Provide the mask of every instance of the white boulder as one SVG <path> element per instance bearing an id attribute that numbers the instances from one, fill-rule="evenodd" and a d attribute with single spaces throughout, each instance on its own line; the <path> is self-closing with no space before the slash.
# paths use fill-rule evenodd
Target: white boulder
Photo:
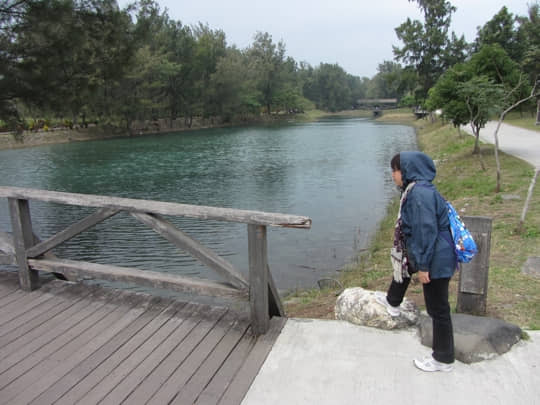
<path id="1" fill-rule="evenodd" d="M 337 299 L 335 307 L 335 317 L 339 320 L 345 320 L 358 325 L 374 327 L 387 330 L 405 328 L 413 326 L 417 324 L 419 317 L 419 312 L 414 302 L 405 298 L 399 308 L 401 313 L 393 318 L 386 310 L 385 306 L 380 303 L 376 300 L 375 291 L 366 290 L 359 287 L 345 289 Z"/>

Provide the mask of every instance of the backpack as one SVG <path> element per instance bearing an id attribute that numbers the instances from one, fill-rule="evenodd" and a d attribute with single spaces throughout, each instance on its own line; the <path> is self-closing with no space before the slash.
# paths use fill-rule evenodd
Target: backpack
<path id="1" fill-rule="evenodd" d="M 472 236 L 467 228 L 450 202 L 446 201 L 448 212 L 448 217 L 450 225 L 451 234 L 452 234 L 454 248 L 458 262 L 469 263 L 478 251 L 477 246 Z"/>
<path id="2" fill-rule="evenodd" d="M 452 241 L 445 239 L 454 246 L 454 249 L 458 262 L 467 263 L 471 261 L 478 251 L 477 246 L 472 236 L 459 216 L 452 204 L 443 197 L 446 202 L 448 213 L 449 224 L 452 237 Z M 423 184 L 416 184 L 419 186 L 429 188 L 429 187 Z"/>

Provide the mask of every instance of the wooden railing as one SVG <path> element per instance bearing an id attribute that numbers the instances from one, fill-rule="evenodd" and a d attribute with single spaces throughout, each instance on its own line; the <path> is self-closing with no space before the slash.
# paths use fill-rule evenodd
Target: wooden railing
<path id="1" fill-rule="evenodd" d="M 285 316 L 281 301 L 268 266 L 267 241 L 267 226 L 310 229 L 312 220 L 307 217 L 263 212 L 190 205 L 175 203 L 60 192 L 12 187 L 0 187 L 0 197 L 7 197 L 12 226 L 13 236 L 0 231 L 0 264 L 17 265 L 21 289 L 29 291 L 40 287 L 40 282 L 37 270 L 62 274 L 69 279 L 86 277 L 114 281 L 121 281 L 146 286 L 196 294 L 250 300 L 252 328 L 255 334 L 264 334 L 268 329 L 270 316 Z M 185 277 L 131 268 L 62 259 L 55 256 L 50 250 L 121 211 L 126 211 L 180 249 L 190 254 L 221 276 L 224 282 Z M 232 264 L 195 240 L 166 220 L 162 215 L 179 216 L 201 219 L 245 223 L 248 229 L 249 282 Z M 29 206 L 31 200 L 98 208 L 95 212 L 45 240 L 41 240 L 33 232 Z"/>

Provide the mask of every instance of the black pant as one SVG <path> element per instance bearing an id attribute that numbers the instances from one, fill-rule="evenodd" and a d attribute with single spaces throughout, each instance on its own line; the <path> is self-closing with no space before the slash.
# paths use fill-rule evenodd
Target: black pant
<path id="1" fill-rule="evenodd" d="M 450 277 L 449 278 L 433 279 L 427 284 L 423 284 L 424 299 L 427 311 L 432 320 L 433 338 L 433 358 L 438 361 L 444 363 L 450 363 L 454 362 L 454 344 L 452 323 L 450 313 L 450 308 L 448 300 L 448 294 Z M 406 278 L 402 283 L 397 283 L 393 279 L 387 293 L 387 300 L 393 306 L 399 306 L 403 300 L 407 289 L 410 282 L 410 278 Z"/>

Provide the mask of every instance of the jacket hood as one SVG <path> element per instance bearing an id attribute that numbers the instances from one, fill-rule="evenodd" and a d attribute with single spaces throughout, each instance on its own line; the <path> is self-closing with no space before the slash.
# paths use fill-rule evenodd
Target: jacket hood
<path id="1" fill-rule="evenodd" d="M 425 181 L 432 182 L 436 175 L 436 169 L 433 160 L 427 155 L 421 152 L 415 151 L 400 152 L 400 164 L 403 183 L 403 187 L 406 187 L 411 181 Z"/>

